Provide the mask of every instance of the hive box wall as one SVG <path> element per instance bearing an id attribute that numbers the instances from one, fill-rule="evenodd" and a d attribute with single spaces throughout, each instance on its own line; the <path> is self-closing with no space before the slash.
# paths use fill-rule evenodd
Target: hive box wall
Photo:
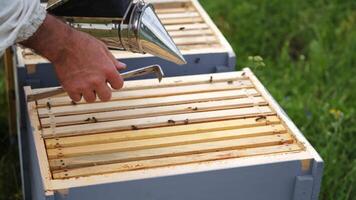
<path id="1" fill-rule="evenodd" d="M 238 199 L 251 200 L 265 199 L 282 200 L 293 199 L 296 177 L 298 175 L 303 175 L 299 161 L 284 162 L 261 165 L 227 169 L 196 173 L 170 176 L 116 183 L 89 186 L 69 189 L 65 195 L 58 193 L 54 196 L 56 200 L 71 200 L 84 199 L 88 200 L 111 199 L 136 200 L 140 199 L 151 200 L 179 200 L 183 199 L 190 200 L 196 199 L 213 200 L 221 199 L 228 200 Z M 304 194 L 304 198 L 300 198 L 300 194 L 296 199 L 303 200 L 311 200 L 311 193 Z"/>
<path id="2" fill-rule="evenodd" d="M 35 143 L 34 144 L 34 139 L 31 134 L 31 126 L 28 117 L 26 117 L 27 133 L 30 133 L 30 134 L 27 134 L 28 138 L 28 148 L 30 152 L 29 155 L 29 164 L 28 170 L 30 171 L 29 176 L 29 182 L 31 186 L 31 192 L 25 196 L 26 199 L 41 200 L 48 200 L 48 198 L 46 198 L 43 183 L 41 179 L 41 174 L 39 168 L 39 161 L 37 157 Z"/>

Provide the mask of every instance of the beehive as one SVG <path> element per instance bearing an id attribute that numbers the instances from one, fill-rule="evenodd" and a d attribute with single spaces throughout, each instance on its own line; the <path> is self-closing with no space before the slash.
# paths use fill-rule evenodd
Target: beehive
<path id="1" fill-rule="evenodd" d="M 263 195 L 269 195 L 267 199 L 316 199 L 321 176 L 321 159 L 248 68 L 240 72 L 235 72 L 166 78 L 160 83 L 155 79 L 132 81 L 126 81 L 123 90 L 113 92 L 113 96 L 110 102 L 97 102 L 89 104 L 84 102 L 74 103 L 65 94 L 27 104 L 30 124 L 30 131 L 34 144 L 31 150 L 36 153 L 38 169 L 41 179 L 38 184 L 39 190 L 47 192 L 43 196 L 61 199 L 112 199 L 117 195 L 125 199 L 217 199 L 218 194 L 225 199 L 262 199 Z M 27 86 L 25 90 L 27 95 L 44 89 L 31 89 Z M 249 192 L 253 187 L 265 187 L 259 193 Z M 204 180 L 208 177 L 215 181 L 200 182 L 194 175 Z M 248 170 L 250 180 L 240 181 L 247 175 L 244 170 Z M 231 188 L 231 184 L 246 184 L 239 188 Z M 291 186 L 298 188 L 291 192 Z M 237 170 L 234 174 L 228 170 Z M 252 178 L 257 175 L 261 179 Z M 272 174 L 275 178 L 269 179 Z M 148 182 L 142 185 L 141 181 Z"/>

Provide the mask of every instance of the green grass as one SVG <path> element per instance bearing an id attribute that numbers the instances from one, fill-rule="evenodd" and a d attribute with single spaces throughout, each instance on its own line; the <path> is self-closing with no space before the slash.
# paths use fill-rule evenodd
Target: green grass
<path id="1" fill-rule="evenodd" d="M 209 0 L 200 0 L 204 6 L 232 45 L 237 55 L 238 70 L 249 65 L 276 99 L 321 155 L 326 164 L 322 185 L 321 199 L 341 200 L 348 199 L 356 199 L 356 74 L 356 1 L 350 0 L 315 0 L 311 1 L 279 0 L 227 0 L 223 1 Z"/>
<path id="2" fill-rule="evenodd" d="M 237 54 L 238 68 L 250 66 L 260 79 L 321 155 L 325 162 L 325 168 L 320 199 L 341 200 L 356 199 L 356 88 L 356 0 L 316 0 L 310 1 L 280 0 L 200 0 L 229 41 Z M 15 154 L 16 148 L 10 145 L 6 132 L 1 131 L 0 186 L 0 199 L 16 199 L 19 195 L 19 181 Z M 6 126 L 4 111 L 0 112 L 0 131 Z M 0 84 L 0 95 L 4 96 L 3 85 Z M 4 109 L 4 101 L 0 98 L 0 106 Z"/>

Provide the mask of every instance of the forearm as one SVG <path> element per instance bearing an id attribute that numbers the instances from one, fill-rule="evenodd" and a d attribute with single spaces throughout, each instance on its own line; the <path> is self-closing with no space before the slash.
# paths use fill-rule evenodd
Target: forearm
<path id="1" fill-rule="evenodd" d="M 56 62 L 67 48 L 67 44 L 70 43 L 74 30 L 70 27 L 55 17 L 48 14 L 42 24 L 35 33 L 30 38 L 20 43 L 23 45 L 32 49 L 37 53 L 45 57 L 52 62 Z"/>

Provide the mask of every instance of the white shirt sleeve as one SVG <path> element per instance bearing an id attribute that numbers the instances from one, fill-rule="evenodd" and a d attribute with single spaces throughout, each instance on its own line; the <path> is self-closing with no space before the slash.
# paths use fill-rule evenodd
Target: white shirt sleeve
<path id="1" fill-rule="evenodd" d="M 20 42 L 25 40 L 32 36 L 43 22 L 46 16 L 46 12 L 45 8 L 40 5 L 40 0 L 0 0 L 0 52 L 4 51 L 8 47 L 17 42 Z"/>

